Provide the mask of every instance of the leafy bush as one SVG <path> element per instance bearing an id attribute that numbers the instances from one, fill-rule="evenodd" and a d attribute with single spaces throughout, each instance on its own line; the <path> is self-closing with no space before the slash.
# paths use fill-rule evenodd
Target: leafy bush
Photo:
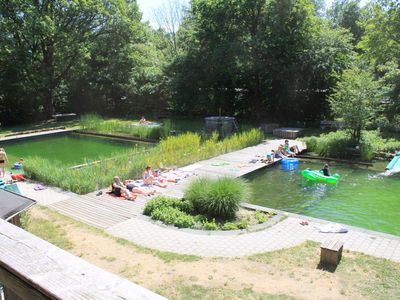
<path id="1" fill-rule="evenodd" d="M 173 225 L 180 228 L 189 228 L 193 226 L 195 222 L 193 217 L 183 212 L 176 208 L 172 207 L 159 207 L 152 211 L 151 216 L 152 219 L 162 221 L 163 223 Z"/>
<path id="2" fill-rule="evenodd" d="M 209 222 L 207 221 L 203 223 L 203 229 L 206 230 L 214 231 L 219 229 L 219 226 L 216 222 L 214 218 L 211 222 Z"/>
<path id="3" fill-rule="evenodd" d="M 195 222 L 197 223 L 204 224 L 202 223 L 207 222 L 207 217 L 203 215 L 199 214 L 197 215 L 195 215 L 194 218 Z"/>
<path id="4" fill-rule="evenodd" d="M 346 131 L 340 130 L 342 131 L 331 132 L 326 134 L 322 134 L 318 137 L 309 137 L 303 138 L 307 145 L 307 149 L 316 153 L 322 156 L 344 158 L 349 158 L 350 154 L 346 148 L 354 148 L 358 146 L 360 150 L 361 159 L 366 160 L 370 160 L 374 157 L 376 152 L 383 151 L 393 151 L 399 147 L 400 147 L 400 141 L 395 139 L 385 138 L 382 137 L 380 131 L 363 131 L 361 137 L 359 144 L 352 140 Z"/>
<path id="5" fill-rule="evenodd" d="M 254 217 L 259 224 L 262 223 L 266 222 L 269 218 L 269 215 L 263 212 L 256 210 L 254 214 Z"/>
<path id="6" fill-rule="evenodd" d="M 236 213 L 239 209 L 239 205 L 241 201 L 247 201 L 249 194 L 249 189 L 246 182 L 242 179 L 236 178 L 220 178 L 216 180 L 205 178 L 201 178 L 192 182 L 187 190 L 186 190 L 184 198 L 190 202 L 193 206 L 194 211 L 201 214 L 204 214 L 211 218 L 215 218 L 223 220 L 233 219 Z"/>
<path id="7" fill-rule="evenodd" d="M 177 198 L 174 198 L 162 196 L 158 196 L 146 203 L 143 214 L 150 216 L 154 210 L 161 208 L 170 207 L 175 208 L 183 212 L 190 212 L 192 209 L 191 204 L 187 201 L 181 200 Z"/>
<path id="8" fill-rule="evenodd" d="M 240 229 L 246 229 L 249 225 L 249 220 L 245 218 L 242 219 L 237 222 L 236 223 L 237 228 Z"/>
<path id="9" fill-rule="evenodd" d="M 230 222 L 225 223 L 222 227 L 222 230 L 237 230 L 238 228 L 237 224 Z"/>

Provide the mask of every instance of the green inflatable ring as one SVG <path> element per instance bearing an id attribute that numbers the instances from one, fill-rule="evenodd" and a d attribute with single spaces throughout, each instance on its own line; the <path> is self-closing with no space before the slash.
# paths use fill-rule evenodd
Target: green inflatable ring
<path id="1" fill-rule="evenodd" d="M 322 172 L 320 171 L 314 170 L 310 170 L 306 169 L 306 170 L 301 171 L 301 175 L 306 179 L 312 181 L 324 182 L 330 184 L 336 184 L 339 179 L 340 179 L 340 175 L 338 174 L 333 174 L 330 176 L 324 176 Z"/>

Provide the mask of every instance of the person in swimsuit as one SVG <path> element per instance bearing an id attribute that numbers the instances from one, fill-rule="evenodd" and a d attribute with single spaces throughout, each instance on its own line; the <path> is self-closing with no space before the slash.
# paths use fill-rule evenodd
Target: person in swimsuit
<path id="1" fill-rule="evenodd" d="M 146 196 L 150 196 L 155 194 L 156 192 L 157 191 L 153 190 L 147 192 L 140 189 L 138 184 L 136 184 L 135 180 L 128 179 L 124 181 L 124 184 L 128 190 L 132 192 L 134 194 L 138 194 Z"/>
<path id="2" fill-rule="evenodd" d="M 147 166 L 143 174 L 143 183 L 147 185 L 154 185 L 165 188 L 167 186 L 162 184 L 154 177 L 154 175 L 152 171 L 151 166 Z"/>
<path id="3" fill-rule="evenodd" d="M 329 168 L 329 165 L 327 164 L 325 164 L 322 170 L 324 176 L 329 177 L 331 176 Z"/>
<path id="4" fill-rule="evenodd" d="M 4 148 L 0 148 L 0 178 L 4 177 L 5 175 L 5 168 L 6 164 L 8 161 L 8 159 L 5 151 Z"/>
<path id="5" fill-rule="evenodd" d="M 121 196 L 127 199 L 128 200 L 134 200 L 136 197 L 136 195 L 132 195 L 125 185 L 123 184 L 118 176 L 114 176 L 113 181 L 111 187 L 111 193 L 119 197 L 121 197 Z"/>

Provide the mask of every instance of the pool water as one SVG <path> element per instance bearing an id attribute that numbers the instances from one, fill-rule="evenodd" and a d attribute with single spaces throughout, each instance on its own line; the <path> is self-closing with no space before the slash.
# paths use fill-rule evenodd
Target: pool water
<path id="1" fill-rule="evenodd" d="M 340 181 L 335 185 L 307 182 L 299 172 L 305 168 L 322 169 L 323 162 L 317 161 L 300 161 L 299 170 L 290 172 L 284 171 L 278 165 L 246 175 L 251 185 L 253 193 L 250 203 L 328 220 L 392 234 L 400 236 L 400 174 L 389 177 L 382 177 L 376 175 L 384 170 L 386 164 L 381 163 L 369 168 L 335 163 L 330 164 L 331 173 L 339 173 L 341 177 Z"/>
<path id="2" fill-rule="evenodd" d="M 129 142 L 118 140 L 95 137 L 84 136 L 76 134 L 65 135 L 41 138 L 30 140 L 14 142 L 2 145 L 5 149 L 10 162 L 10 166 L 20 158 L 26 160 L 30 157 L 36 156 L 47 159 L 51 161 L 59 161 L 68 166 L 72 166 L 95 160 L 104 157 L 109 157 L 113 155 L 120 155 L 129 151 L 135 147 L 141 148 L 149 146 L 147 143 Z"/>

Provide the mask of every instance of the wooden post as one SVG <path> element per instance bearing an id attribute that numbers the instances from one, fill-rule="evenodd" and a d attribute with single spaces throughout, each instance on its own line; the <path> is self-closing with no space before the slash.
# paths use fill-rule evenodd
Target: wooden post
<path id="1" fill-rule="evenodd" d="M 323 265 L 327 264 L 336 266 L 339 264 L 342 254 L 343 246 L 343 242 L 339 241 L 332 241 L 330 240 L 325 242 L 321 245 L 321 249 L 320 264 Z"/>

